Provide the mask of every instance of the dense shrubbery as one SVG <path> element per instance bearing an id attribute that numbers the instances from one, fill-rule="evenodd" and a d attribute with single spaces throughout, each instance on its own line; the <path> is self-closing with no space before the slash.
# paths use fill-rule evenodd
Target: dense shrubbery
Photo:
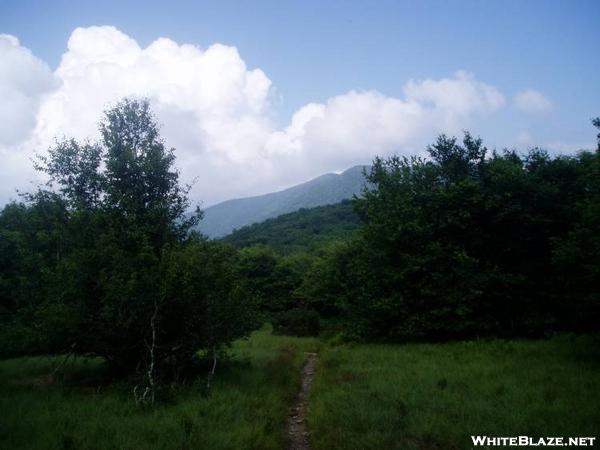
<path id="1" fill-rule="evenodd" d="M 294 308 L 274 314 L 272 319 L 273 333 L 278 334 L 301 336 L 315 336 L 319 334 L 320 328 L 320 323 L 319 314 L 315 311 L 302 308 Z"/>

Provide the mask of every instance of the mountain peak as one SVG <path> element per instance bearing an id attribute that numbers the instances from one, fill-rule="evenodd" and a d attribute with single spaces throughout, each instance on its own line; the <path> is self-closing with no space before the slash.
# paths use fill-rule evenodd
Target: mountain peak
<path id="1" fill-rule="evenodd" d="M 363 174 L 363 169 L 369 166 L 354 166 L 339 174 L 331 173 L 325 174 L 301 184 L 280 191 L 257 196 L 230 200 L 211 206 L 204 211 L 204 216 L 199 226 L 201 232 L 212 238 L 222 237 L 241 227 L 262 221 L 301 209 L 337 203 L 360 193 L 365 181 Z"/>

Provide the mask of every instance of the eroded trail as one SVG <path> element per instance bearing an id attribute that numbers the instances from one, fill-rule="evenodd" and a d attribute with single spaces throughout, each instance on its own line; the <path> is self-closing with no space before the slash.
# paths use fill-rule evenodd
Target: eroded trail
<path id="1" fill-rule="evenodd" d="M 301 387 L 294 405 L 291 409 L 288 421 L 288 432 L 290 443 L 289 450 L 310 450 L 310 444 L 309 433 L 307 424 L 308 404 L 310 389 L 313 382 L 316 368 L 317 353 L 306 353 L 307 359 L 303 369 L 302 376 Z"/>

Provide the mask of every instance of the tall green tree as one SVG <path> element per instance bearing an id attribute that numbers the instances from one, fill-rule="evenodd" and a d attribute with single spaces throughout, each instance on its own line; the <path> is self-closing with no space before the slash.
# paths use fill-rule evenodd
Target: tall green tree
<path id="1" fill-rule="evenodd" d="M 554 257 L 564 287 L 561 293 L 565 299 L 565 309 L 573 309 L 577 312 L 572 318 L 573 322 L 579 326 L 597 330 L 600 317 L 600 133 L 598 133 L 598 149 L 593 153 L 581 153 L 580 158 L 583 169 L 580 181 L 584 194 L 573 201 L 574 209 L 572 216 L 574 223 L 565 238 L 557 241 L 554 251 Z M 600 118 L 594 118 L 591 123 L 600 131 Z"/>
<path id="2" fill-rule="evenodd" d="M 394 340 L 455 338 L 488 335 L 537 335 L 552 330 L 589 330 L 598 316 L 596 288 L 598 250 L 594 239 L 597 234 L 596 155 L 584 151 L 576 156 L 552 156 L 536 148 L 523 157 L 509 151 L 488 153 L 481 141 L 466 133 L 463 140 L 441 136 L 429 149 L 429 158 L 376 158 L 367 177 L 368 183 L 361 198 L 354 202 L 363 224 L 360 238 L 347 248 L 341 248 L 331 254 L 325 271 L 321 262 L 309 274 L 315 282 L 312 293 L 335 292 L 337 306 L 345 317 L 347 333 L 355 337 Z"/>
<path id="3" fill-rule="evenodd" d="M 39 280 L 43 287 L 36 293 L 29 291 L 36 300 L 30 315 L 37 331 L 38 351 L 71 353 L 103 356 L 118 374 L 138 372 L 154 383 L 162 376 L 174 376 L 188 365 L 198 351 L 210 349 L 215 352 L 252 328 L 250 304 L 242 301 L 237 283 L 228 267 L 237 265 L 235 253 L 204 242 L 192 229 L 202 217 L 199 209 L 189 214 L 188 186 L 181 185 L 175 165 L 174 150 L 167 147 L 159 136 L 159 129 L 146 100 L 126 99 L 107 111 L 100 123 L 101 141 L 94 143 L 66 140 L 59 143 L 38 159 L 36 167 L 49 177 L 48 185 L 28 197 L 28 205 L 13 205 L 13 209 L 24 209 L 31 218 L 46 205 L 54 205 L 55 212 L 42 221 L 47 230 L 45 240 L 40 240 L 37 233 L 24 237 L 27 246 L 48 246 L 39 251 L 48 261 L 43 278 L 35 273 L 21 273 L 25 278 Z M 19 240 L 15 238 L 12 252 L 17 252 Z M 237 311 L 237 315 L 227 315 L 223 309 Z"/>

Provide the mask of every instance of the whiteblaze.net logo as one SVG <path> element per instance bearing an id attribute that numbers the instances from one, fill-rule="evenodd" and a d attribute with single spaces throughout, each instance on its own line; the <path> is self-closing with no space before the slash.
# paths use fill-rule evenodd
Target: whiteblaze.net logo
<path id="1" fill-rule="evenodd" d="M 472 441 L 474 446 L 491 447 L 523 446 L 540 447 L 593 447 L 596 439 L 595 437 L 539 437 L 521 436 L 503 437 L 481 436 L 471 436 Z"/>

